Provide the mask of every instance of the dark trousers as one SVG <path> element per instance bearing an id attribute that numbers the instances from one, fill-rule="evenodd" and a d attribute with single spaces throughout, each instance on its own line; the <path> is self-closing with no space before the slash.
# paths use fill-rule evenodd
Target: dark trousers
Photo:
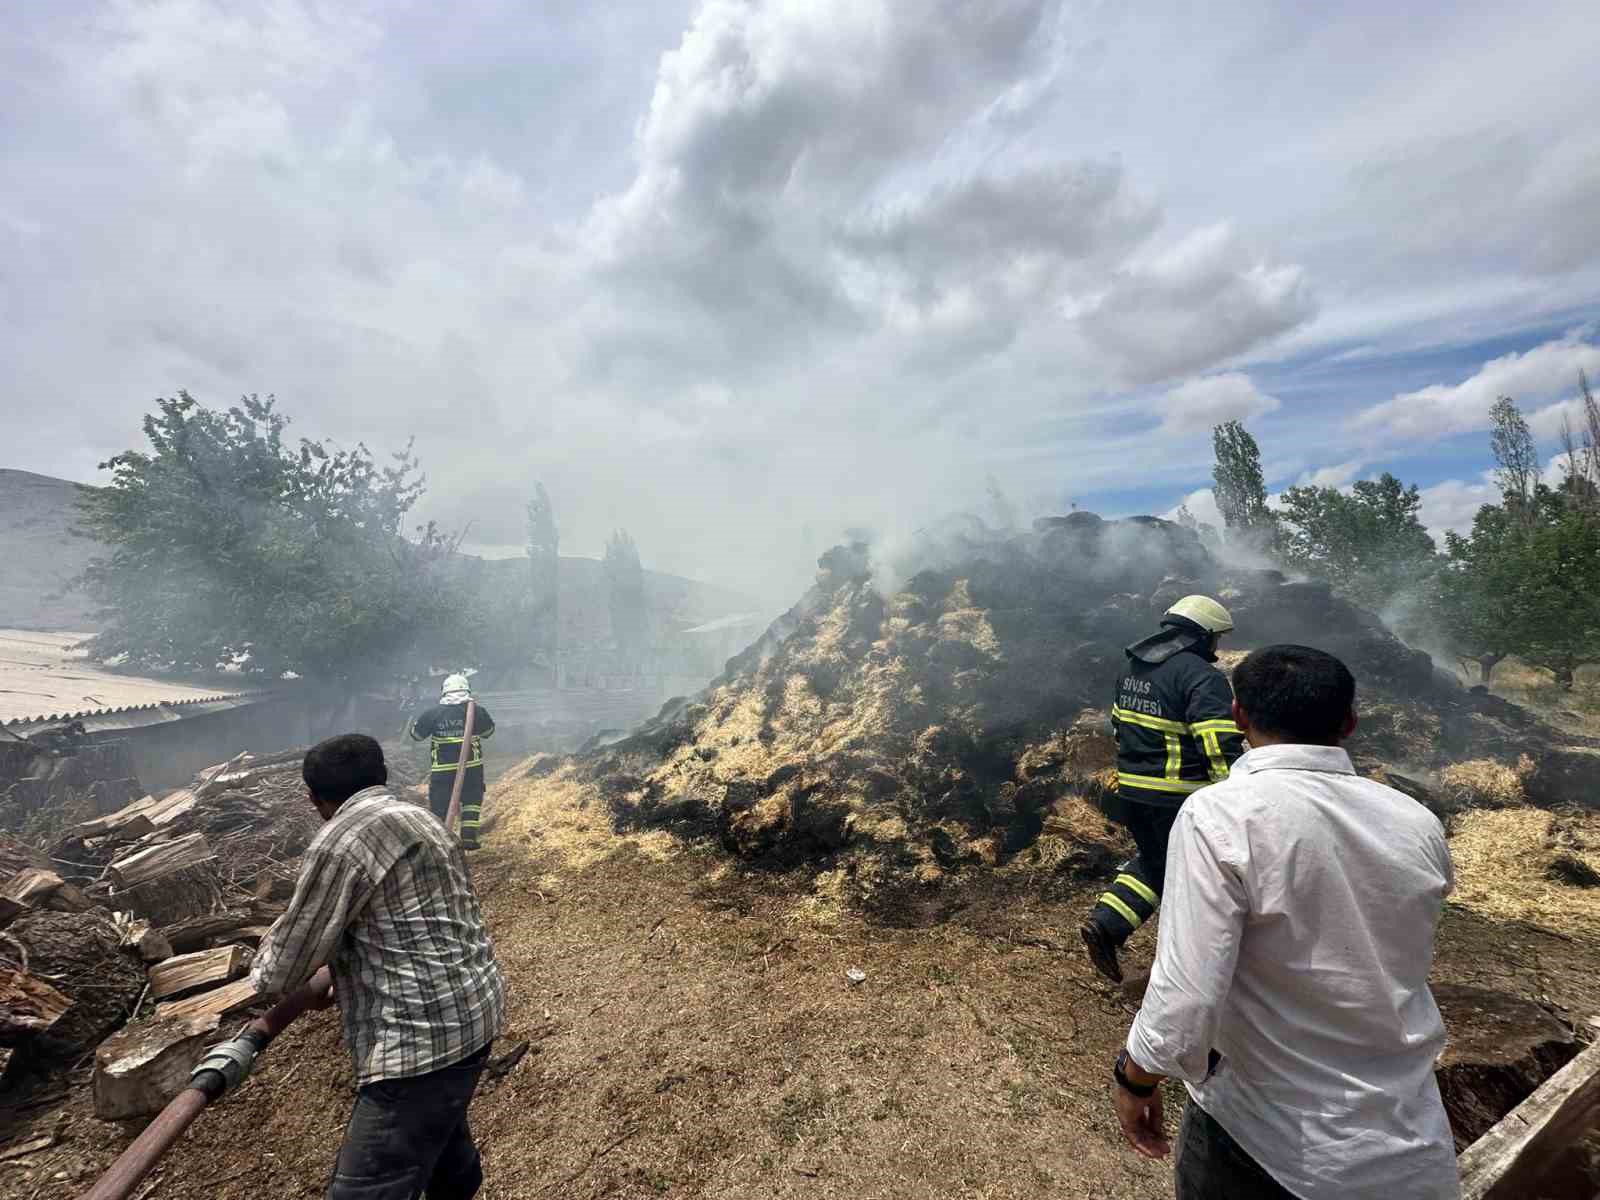
<path id="1" fill-rule="evenodd" d="M 463 844 L 469 847 L 477 846 L 482 804 L 485 792 L 483 769 L 481 765 L 466 768 L 462 787 L 460 817 L 460 831 Z M 433 772 L 430 777 L 429 808 L 442 823 L 446 819 L 455 778 L 455 770 Z"/>
<path id="2" fill-rule="evenodd" d="M 1294 1200 L 1293 1194 L 1284 1188 L 1238 1145 L 1222 1126 L 1191 1100 L 1185 1107 L 1177 1144 L 1175 1168 L 1176 1200 Z"/>
<path id="3" fill-rule="evenodd" d="M 428 1200 L 471 1200 L 483 1182 L 481 1163 L 467 1121 L 467 1110 L 488 1058 L 488 1046 L 461 1063 L 416 1077 L 381 1081 L 361 1087 L 327 1193 L 327 1200 L 412 1200 L 425 1194 Z"/>
<path id="4" fill-rule="evenodd" d="M 1122 800 L 1115 808 L 1116 819 L 1128 829 L 1138 851 L 1136 858 L 1121 865 L 1116 878 L 1096 904 L 1092 917 L 1120 944 L 1155 913 L 1163 887 L 1170 832 L 1179 811 L 1178 806 L 1155 805 Z"/>

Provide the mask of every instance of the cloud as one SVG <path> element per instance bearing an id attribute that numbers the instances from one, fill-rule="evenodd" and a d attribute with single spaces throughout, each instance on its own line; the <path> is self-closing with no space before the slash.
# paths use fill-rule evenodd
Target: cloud
<path id="1" fill-rule="evenodd" d="M 1600 375 L 1600 346 L 1590 340 L 1593 331 L 1579 329 L 1520 353 L 1512 352 L 1484 363 L 1473 375 L 1456 385 L 1437 384 L 1398 395 L 1359 414 L 1356 427 L 1404 438 L 1434 437 L 1489 429 L 1491 406 L 1504 395 L 1518 401 L 1536 435 L 1547 438 L 1559 434 L 1563 416 L 1579 414 L 1575 398 L 1544 404 L 1562 393 L 1574 394 L 1579 370 Z"/>
<path id="2" fill-rule="evenodd" d="M 1077 320 L 1091 344 L 1112 356 L 1124 378 L 1133 383 L 1151 382 L 1198 369 L 1248 351 L 1310 319 L 1315 311 L 1307 280 L 1299 266 L 1272 264 L 1250 253 L 1228 225 L 1219 225 L 1194 232 L 1168 251 L 1119 271 L 1105 293 L 1088 305 Z"/>
<path id="3" fill-rule="evenodd" d="M 1 31 L 8 188 L 0 228 L 0 361 L 23 466 L 92 480 L 95 462 L 134 443 L 149 398 L 185 387 L 210 404 L 272 390 L 303 433 L 393 448 L 415 433 L 432 484 L 424 513 L 486 545 L 519 545 L 522 503 L 536 478 L 554 493 L 567 548 L 594 553 L 614 527 L 629 527 L 650 566 L 720 578 L 784 603 L 810 575 L 810 559 L 850 524 L 912 529 L 943 511 L 980 502 L 987 473 L 1037 510 L 1146 507 L 1206 481 L 1202 458 L 1149 455 L 1152 394 L 1168 430 L 1278 410 L 1263 444 L 1276 486 L 1329 459 L 1372 458 L 1386 425 L 1350 430 L 1351 404 L 1415 388 L 1393 365 L 1396 343 L 1455 349 L 1469 336 L 1538 340 L 1591 312 L 1600 284 L 1593 248 L 1596 78 L 1581 38 L 1593 20 L 1582 0 L 1553 0 L 1535 30 L 1512 10 L 1436 4 L 1420 61 L 1413 21 L 1361 6 L 1316 15 L 1224 2 L 1198 21 L 1181 6 L 1068 5 L 1060 1 L 674 0 L 631 6 L 546 5 L 535 20 L 506 0 L 471 0 L 461 21 L 440 23 L 434 9 L 364 0 L 106 0 L 91 9 L 35 4 Z M 1418 221 L 1412 151 L 1444 180 L 1426 194 L 1438 220 Z M 1464 76 L 1500 84 L 1464 97 Z M 1465 176 L 1477 145 L 1491 166 Z"/>
<path id="4" fill-rule="evenodd" d="M 1421 489 L 1418 518 L 1429 530 L 1442 549 L 1445 531 L 1464 533 L 1470 530 L 1475 515 L 1483 505 L 1500 503 L 1500 491 L 1493 481 L 1491 473 L 1487 472 L 1476 481 L 1452 479 Z"/>
<path id="5" fill-rule="evenodd" d="M 1345 490 L 1360 476 L 1367 464 L 1362 459 L 1353 459 L 1344 462 L 1314 469 L 1303 472 L 1296 482 L 1297 486 L 1323 487 Z"/>
<path id="6" fill-rule="evenodd" d="M 1161 429 L 1166 433 L 1180 435 L 1207 432 L 1219 424 L 1232 420 L 1247 420 L 1278 410 L 1282 404 L 1277 398 L 1262 393 L 1244 373 L 1232 372 L 1189 380 L 1166 393 L 1157 404 L 1163 414 Z"/>
<path id="7" fill-rule="evenodd" d="M 1160 515 L 1169 520 L 1175 520 L 1180 510 L 1185 509 L 1201 524 L 1209 524 L 1219 531 L 1225 528 L 1225 521 L 1216 502 L 1213 488 L 1202 488 L 1187 494 L 1178 503 Z"/>

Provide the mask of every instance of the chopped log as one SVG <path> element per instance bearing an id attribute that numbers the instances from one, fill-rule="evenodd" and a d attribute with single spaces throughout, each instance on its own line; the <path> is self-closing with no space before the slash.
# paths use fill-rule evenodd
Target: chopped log
<path id="1" fill-rule="evenodd" d="M 152 824 L 158 828 L 165 827 L 192 810 L 199 799 L 194 791 L 187 789 L 179 789 L 155 804 L 147 814 Z"/>
<path id="2" fill-rule="evenodd" d="M 122 947 L 122 931 L 105 913 L 94 911 L 80 913 L 37 911 L 21 916 L 6 933 L 27 948 L 29 973 L 50 982 L 73 1003 L 68 1013 L 43 1036 L 35 1050 L 71 1060 L 90 1051 L 128 1019 L 147 983 L 145 969 Z"/>
<path id="3" fill-rule="evenodd" d="M 163 928 L 191 918 L 216 912 L 221 906 L 221 887 L 213 866 L 210 862 L 188 867 L 116 893 L 112 903 L 148 920 L 154 927 Z"/>
<path id="4" fill-rule="evenodd" d="M 281 906 L 253 905 L 249 911 L 234 911 L 192 918 L 166 926 L 161 931 L 178 954 L 187 953 L 234 939 L 241 930 L 260 925 L 265 921 L 269 925 L 282 911 Z"/>
<path id="5" fill-rule="evenodd" d="M 249 1007 L 258 998 L 254 986 L 249 979 L 245 978 L 218 988 L 182 999 L 157 1005 L 155 1012 L 156 1018 L 173 1017 L 184 1018 L 197 1015 L 215 1014 L 220 1017 L 226 1017 Z"/>
<path id="6" fill-rule="evenodd" d="M 86 840 L 114 833 L 126 837 L 139 837 L 155 828 L 148 814 L 157 803 L 153 796 L 148 795 L 114 812 L 77 825 L 67 831 L 67 836 Z"/>
<path id="7" fill-rule="evenodd" d="M 28 907 L 42 907 L 41 901 L 57 890 L 64 886 L 64 880 L 56 873 L 47 869 L 32 867 L 20 871 L 0 888 L 0 895 Z"/>
<path id="8" fill-rule="evenodd" d="M 1600 1043 L 1595 1043 L 1570 1062 L 1464 1152 L 1459 1159 L 1462 1200 L 1513 1200 L 1538 1194 L 1537 1184 L 1559 1161 L 1563 1151 L 1579 1143 L 1586 1133 L 1600 1126 Z"/>
<path id="9" fill-rule="evenodd" d="M 0 1045 L 14 1046 L 34 1036 L 51 1030 L 72 1005 L 72 1001 L 47 983 L 21 971 L 0 969 Z"/>
<path id="10" fill-rule="evenodd" d="M 48 908 L 57 911 L 87 911 L 92 905 L 81 890 L 63 880 L 59 874 L 46 868 L 30 867 L 19 872 L 0 888 L 0 896 L 20 904 L 26 909 Z M 12 912 L 11 919 L 20 914 Z"/>
<path id="11" fill-rule="evenodd" d="M 171 958 L 175 950 L 162 932 L 152 927 L 148 921 L 140 920 L 132 923 L 124 937 L 124 945 L 135 951 L 145 963 L 156 963 Z"/>
<path id="12" fill-rule="evenodd" d="M 156 1000 L 167 1000 L 231 981 L 243 973 L 248 963 L 249 953 L 241 946 L 225 946 L 219 948 L 178 955 L 150 967 L 148 971 L 151 997 Z"/>
<path id="13" fill-rule="evenodd" d="M 107 869 L 109 877 L 120 888 L 128 889 L 183 869 L 214 859 L 215 855 L 203 833 L 195 833 L 137 850 L 112 862 Z"/>
<path id="14" fill-rule="evenodd" d="M 96 1051 L 93 1081 L 95 1114 L 103 1120 L 123 1120 L 153 1115 L 187 1087 L 191 1071 L 217 1037 L 221 1016 L 216 1013 L 203 1013 L 185 1017 L 152 1019 L 131 1024 L 108 1039 Z"/>

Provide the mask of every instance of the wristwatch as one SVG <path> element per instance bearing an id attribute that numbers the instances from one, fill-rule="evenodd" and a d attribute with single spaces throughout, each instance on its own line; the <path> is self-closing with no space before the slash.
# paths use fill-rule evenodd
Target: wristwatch
<path id="1" fill-rule="evenodd" d="M 1130 1058 L 1125 1047 L 1119 1051 L 1114 1064 L 1113 1074 L 1117 1084 L 1132 1095 L 1142 1099 L 1151 1097 L 1157 1090 L 1157 1085 L 1141 1086 L 1130 1081 L 1125 1073 L 1125 1068 Z"/>

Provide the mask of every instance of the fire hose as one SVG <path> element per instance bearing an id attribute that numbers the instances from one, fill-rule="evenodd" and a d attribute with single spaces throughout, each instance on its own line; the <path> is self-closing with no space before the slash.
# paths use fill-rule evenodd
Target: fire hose
<path id="1" fill-rule="evenodd" d="M 467 763 L 471 755 L 473 733 L 476 707 L 475 700 L 468 698 L 464 721 L 463 736 L 458 756 L 452 791 L 445 821 L 447 831 L 454 833 L 457 827 Z"/>
<path id="2" fill-rule="evenodd" d="M 164 1155 L 211 1102 L 221 1097 L 248 1072 L 250 1062 L 242 1063 L 231 1080 L 225 1066 L 211 1067 L 223 1047 L 218 1047 L 197 1069 L 189 1085 L 161 1111 L 80 1200 L 126 1200 Z M 258 1053 L 325 994 L 330 984 L 324 968 L 303 987 L 281 1001 L 267 1013 L 249 1023 L 241 1035 L 255 1042 Z"/>

